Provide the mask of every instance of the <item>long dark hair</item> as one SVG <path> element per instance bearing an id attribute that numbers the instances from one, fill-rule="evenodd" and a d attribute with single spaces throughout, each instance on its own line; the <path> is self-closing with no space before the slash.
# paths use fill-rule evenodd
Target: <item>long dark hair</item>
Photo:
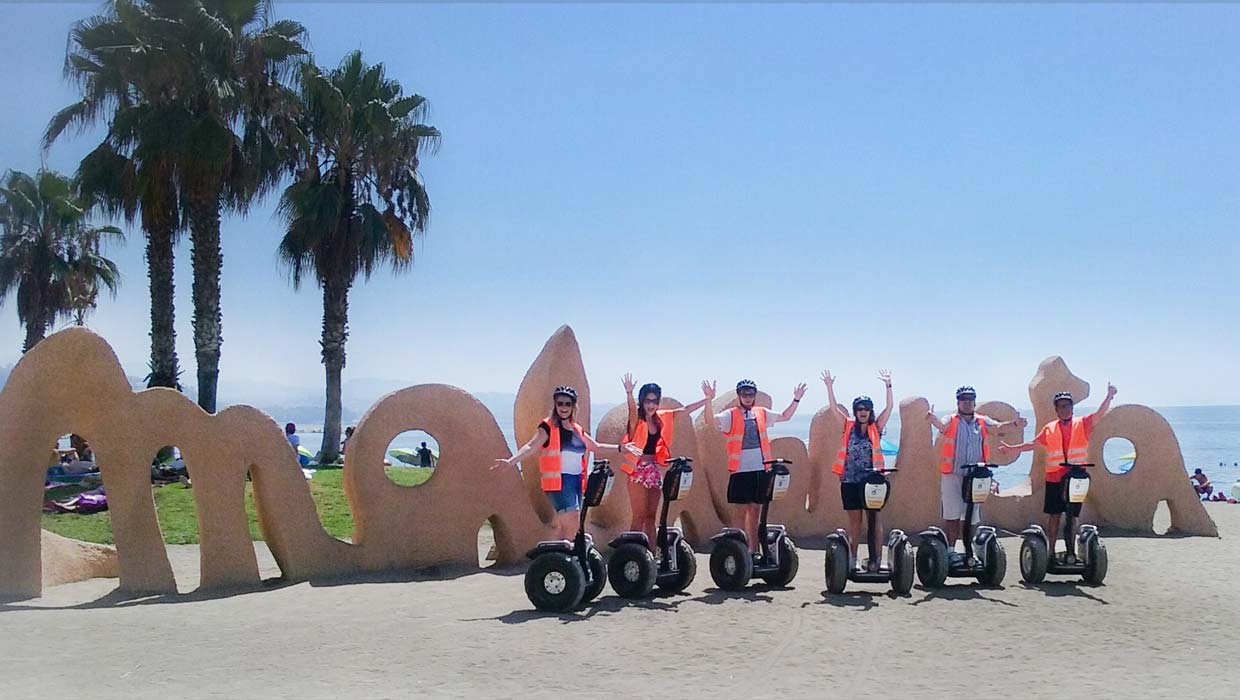
<path id="1" fill-rule="evenodd" d="M 639 419 L 644 421 L 648 420 L 644 406 L 644 400 L 647 395 L 653 393 L 660 401 L 662 396 L 661 387 L 654 383 L 647 383 L 641 387 L 637 395 L 638 415 Z M 657 425 L 658 418 L 656 414 L 655 419 Z"/>

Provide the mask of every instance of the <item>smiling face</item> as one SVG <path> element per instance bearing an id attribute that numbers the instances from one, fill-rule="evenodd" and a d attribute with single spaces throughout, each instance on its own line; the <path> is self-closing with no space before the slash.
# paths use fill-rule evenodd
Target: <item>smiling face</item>
<path id="1" fill-rule="evenodd" d="M 976 406 L 976 398 L 973 396 L 965 394 L 958 398 L 957 403 L 958 412 L 960 415 L 969 416 L 974 414 Z"/>
<path id="2" fill-rule="evenodd" d="M 660 402 L 660 398 L 657 394 L 650 392 L 643 397 L 641 401 L 644 409 L 647 415 L 651 414 L 659 408 Z"/>
<path id="3" fill-rule="evenodd" d="M 562 421 L 566 421 L 571 419 L 573 415 L 575 407 L 575 401 L 566 395 L 558 395 L 554 397 L 556 416 Z"/>
<path id="4" fill-rule="evenodd" d="M 1055 410 L 1057 417 L 1061 420 L 1067 420 L 1073 418 L 1073 402 L 1066 399 L 1062 399 L 1055 402 Z"/>
<path id="5" fill-rule="evenodd" d="M 757 391 L 752 389 L 745 389 L 737 393 L 739 405 L 746 410 L 752 409 L 756 402 Z"/>
<path id="6" fill-rule="evenodd" d="M 864 405 L 859 405 L 854 408 L 854 416 L 857 422 L 867 424 L 872 420 L 873 412 L 871 408 L 863 404 Z"/>

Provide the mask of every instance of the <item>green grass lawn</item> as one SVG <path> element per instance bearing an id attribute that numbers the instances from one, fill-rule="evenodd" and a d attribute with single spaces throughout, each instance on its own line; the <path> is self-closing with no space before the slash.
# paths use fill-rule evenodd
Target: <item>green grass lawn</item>
<path id="1" fill-rule="evenodd" d="M 193 492 L 179 483 L 152 488 L 159 524 L 167 544 L 193 544 L 198 542 L 198 529 Z M 308 483 L 320 520 L 330 535 L 345 538 L 352 535 L 353 522 L 342 484 L 342 471 L 338 469 L 318 470 Z M 42 528 L 63 536 L 90 542 L 112 544 L 113 538 L 109 512 L 88 515 L 43 513 Z M 431 469 L 386 467 L 385 472 L 396 484 L 412 486 L 425 482 L 434 473 Z M 246 507 L 251 539 L 262 540 L 254 509 L 251 483 L 246 482 Z M 45 500 L 62 500 L 82 490 L 76 486 L 65 486 L 46 492 Z"/>

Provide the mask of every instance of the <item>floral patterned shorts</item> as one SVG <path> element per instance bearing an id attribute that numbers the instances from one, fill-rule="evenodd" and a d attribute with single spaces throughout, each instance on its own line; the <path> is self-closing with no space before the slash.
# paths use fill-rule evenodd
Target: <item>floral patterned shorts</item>
<path id="1" fill-rule="evenodd" d="M 650 489 L 657 489 L 661 487 L 662 483 L 659 466 L 656 461 L 643 459 L 639 462 L 630 478 L 630 480 Z"/>

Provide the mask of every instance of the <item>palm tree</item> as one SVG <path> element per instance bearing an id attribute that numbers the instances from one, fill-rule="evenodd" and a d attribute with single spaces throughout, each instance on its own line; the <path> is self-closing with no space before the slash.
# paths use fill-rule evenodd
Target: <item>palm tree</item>
<path id="1" fill-rule="evenodd" d="M 100 286 L 105 287 L 114 300 L 120 283 L 120 273 L 115 263 L 102 255 L 102 241 L 105 236 L 114 236 L 123 240 L 118 229 L 106 227 L 83 230 L 80 235 L 68 242 L 66 260 L 68 269 L 65 276 L 66 294 L 66 311 L 72 315 L 74 325 L 84 326 L 86 317 L 96 309 Z"/>
<path id="2" fill-rule="evenodd" d="M 341 423 L 341 377 L 345 361 L 349 291 L 359 273 L 367 279 L 376 267 L 386 262 L 400 272 L 412 263 L 412 236 L 425 232 L 431 205 L 418 173 L 420 151 L 438 148 L 440 131 L 423 123 L 428 105 L 421 95 L 404 96 L 399 83 L 385 76 L 383 64 L 366 66 L 359 51 L 348 54 L 337 69 L 326 71 L 310 64 L 303 68 L 300 85 L 302 124 L 309 147 L 303 154 L 298 179 L 284 191 L 278 208 L 288 227 L 278 251 L 289 266 L 295 289 L 306 275 L 313 275 L 323 294 L 321 352 L 326 374 L 326 407 L 320 461 L 333 462 L 338 454 Z"/>
<path id="3" fill-rule="evenodd" d="M 35 176 L 15 171 L 6 172 L 0 191 L 0 304 L 15 290 L 19 321 L 27 327 L 23 353 L 39 343 L 58 317 L 74 315 L 74 289 L 90 286 L 95 291 L 88 305 L 93 308 L 100 282 L 114 294 L 120 279 L 115 264 L 100 254 L 100 241 L 107 235 L 121 236 L 121 230 L 111 226 L 93 227 L 87 223 L 90 207 L 83 204 L 74 193 L 73 184 L 67 177 L 53 171 L 41 170 Z"/>
<path id="4" fill-rule="evenodd" d="M 67 126 L 81 123 L 110 112 L 109 149 L 88 165 L 102 177 L 82 177 L 92 184 L 127 169 L 135 172 L 150 159 L 162 167 L 162 187 L 173 189 L 159 200 L 176 212 L 176 223 L 189 225 L 192 247 L 194 330 L 199 405 L 209 412 L 216 410 L 219 359 L 222 342 L 220 217 L 225 209 L 242 213 L 279 180 L 288 138 L 294 137 L 295 95 L 284 83 L 303 54 L 304 27 L 293 21 L 268 22 L 271 0 L 112 0 L 106 13 L 80 22 L 75 28 L 66 71 L 84 85 L 84 100 L 59 113 L 48 130 L 48 142 Z M 174 218 L 167 211 L 159 223 L 165 226 Z M 167 289 L 171 289 L 170 260 Z M 100 95 L 89 88 L 103 88 Z"/>

